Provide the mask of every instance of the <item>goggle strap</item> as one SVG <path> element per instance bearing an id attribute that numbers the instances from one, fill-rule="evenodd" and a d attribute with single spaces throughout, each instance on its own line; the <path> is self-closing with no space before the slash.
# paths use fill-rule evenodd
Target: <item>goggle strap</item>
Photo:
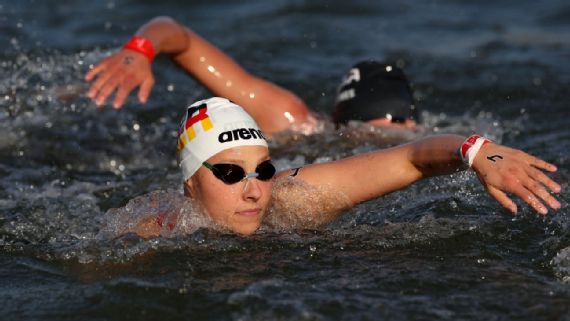
<path id="1" fill-rule="evenodd" d="M 215 169 L 215 167 L 211 164 L 205 161 L 202 164 L 207 168 L 212 171 L 216 170 Z"/>

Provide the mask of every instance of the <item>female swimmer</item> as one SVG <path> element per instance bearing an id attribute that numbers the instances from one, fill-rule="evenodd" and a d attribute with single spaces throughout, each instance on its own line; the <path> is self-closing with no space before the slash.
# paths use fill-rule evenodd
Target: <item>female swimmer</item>
<path id="1" fill-rule="evenodd" d="M 279 193 L 273 186 L 276 181 L 289 177 L 315 187 L 324 187 L 344 195 L 349 202 L 329 206 L 328 210 L 333 216 L 313 211 L 303 211 L 300 215 L 316 215 L 310 219 L 324 225 L 339 216 L 346 208 L 403 188 L 423 178 L 452 173 L 472 167 L 488 193 L 512 213 L 517 213 L 517 206 L 506 193 L 517 195 L 543 216 L 549 211 L 543 202 L 553 209 L 560 209 L 560 204 L 547 190 L 558 193 L 561 187 L 542 172 L 556 172 L 555 166 L 523 152 L 496 144 L 477 136 L 468 138 L 452 135 L 435 136 L 399 146 L 326 163 L 308 165 L 299 169 L 276 172 L 272 164 L 264 134 L 252 117 L 239 106 L 224 98 L 215 97 L 197 102 L 188 107 L 178 133 L 177 159 L 183 175 L 185 195 L 200 206 L 204 214 L 217 224 L 235 233 L 246 235 L 254 233 L 269 216 L 279 214 L 267 212 L 273 195 Z M 160 231 L 159 227 L 144 226 L 144 236 L 153 236 L 148 231 Z M 297 202 L 294 197 L 285 202 Z M 158 224 L 155 219 L 146 224 Z M 320 204 L 306 204 L 306 206 L 317 206 Z"/>

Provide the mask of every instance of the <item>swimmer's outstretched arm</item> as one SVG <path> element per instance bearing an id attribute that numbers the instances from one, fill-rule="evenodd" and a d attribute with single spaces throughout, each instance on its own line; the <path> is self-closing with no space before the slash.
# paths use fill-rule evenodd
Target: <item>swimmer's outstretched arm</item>
<path id="1" fill-rule="evenodd" d="M 308 108 L 301 99 L 291 92 L 270 82 L 248 73 L 230 57 L 191 30 L 166 17 L 156 17 L 140 28 L 136 34 L 150 41 L 156 54 L 169 54 L 186 71 L 216 95 L 228 98 L 244 108 L 252 115 L 263 131 L 269 134 L 288 129 L 311 120 Z M 110 95 L 116 94 L 112 104 L 116 108 L 120 108 L 131 91 L 139 86 L 138 99 L 142 104 L 147 101 L 155 81 L 153 76 L 149 59 L 141 53 L 128 49 L 122 49 L 96 65 L 86 74 L 85 79 L 93 82 L 87 94 L 98 106 L 103 105 Z"/>
<path id="2" fill-rule="evenodd" d="M 345 194 L 354 204 L 366 201 L 403 188 L 423 178 L 448 174 L 467 169 L 461 160 L 458 150 L 466 138 L 453 135 L 443 135 L 431 137 L 400 146 L 356 156 L 333 162 L 307 166 L 300 170 L 296 177 L 316 186 L 328 186 Z M 508 194 L 516 195 L 527 203 L 539 213 L 545 215 L 548 211 L 543 202 L 553 209 L 559 209 L 561 205 L 547 190 L 556 193 L 560 192 L 560 186 L 542 172 L 556 172 L 555 166 L 519 150 L 513 149 L 493 143 L 489 143 L 482 146 L 475 158 L 472 167 L 488 193 L 515 215 L 517 211 L 517 206 Z"/>

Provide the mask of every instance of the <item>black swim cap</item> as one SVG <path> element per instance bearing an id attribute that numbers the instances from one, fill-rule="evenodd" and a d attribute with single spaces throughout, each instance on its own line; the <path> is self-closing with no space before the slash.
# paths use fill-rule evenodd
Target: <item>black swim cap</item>
<path id="1" fill-rule="evenodd" d="M 418 121 L 418 111 L 413 102 L 412 92 L 408 81 L 403 71 L 394 65 L 385 64 L 374 61 L 365 61 L 356 63 L 344 78 L 338 89 L 333 120 L 337 123 L 345 123 L 351 120 L 367 121 L 380 118 L 387 118 L 395 122 L 403 122 L 407 119 L 412 119 Z"/>

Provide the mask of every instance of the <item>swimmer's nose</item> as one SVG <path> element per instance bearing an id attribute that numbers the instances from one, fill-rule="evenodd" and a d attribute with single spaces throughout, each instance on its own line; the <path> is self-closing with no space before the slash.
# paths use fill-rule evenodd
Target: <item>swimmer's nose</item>
<path id="1" fill-rule="evenodd" d="M 244 179 L 245 181 L 244 187 L 242 195 L 245 200 L 250 200 L 257 201 L 261 196 L 262 195 L 262 191 L 259 185 L 259 181 L 256 179 L 251 179 L 258 176 L 258 174 L 256 173 L 251 173 Z"/>

